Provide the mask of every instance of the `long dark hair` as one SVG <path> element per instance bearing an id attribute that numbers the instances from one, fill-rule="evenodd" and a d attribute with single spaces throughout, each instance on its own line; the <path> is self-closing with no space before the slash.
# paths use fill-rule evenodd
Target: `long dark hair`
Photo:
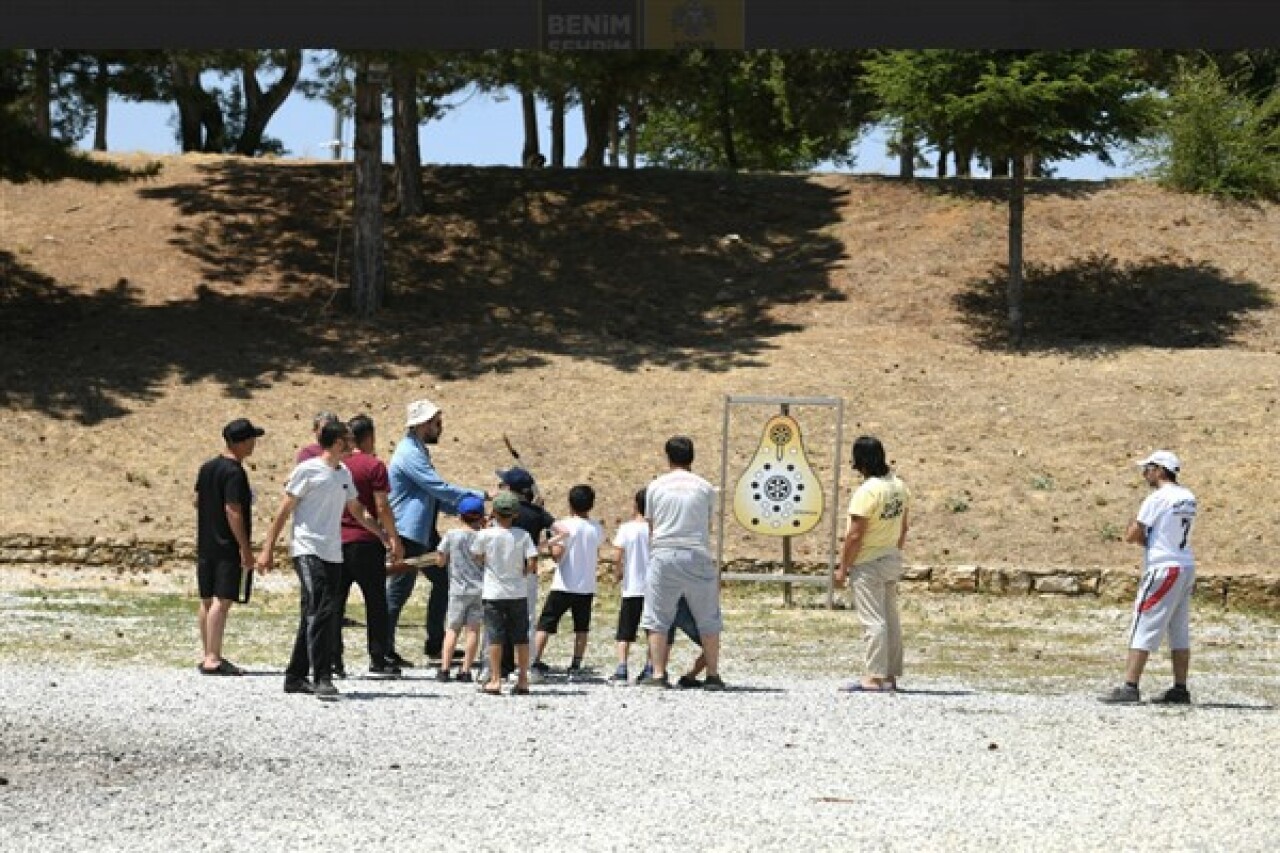
<path id="1" fill-rule="evenodd" d="M 884 447 L 878 438 L 864 435 L 857 438 L 852 447 L 852 455 L 853 467 L 865 476 L 873 476 L 880 477 L 889 474 L 890 470 L 886 460 Z"/>

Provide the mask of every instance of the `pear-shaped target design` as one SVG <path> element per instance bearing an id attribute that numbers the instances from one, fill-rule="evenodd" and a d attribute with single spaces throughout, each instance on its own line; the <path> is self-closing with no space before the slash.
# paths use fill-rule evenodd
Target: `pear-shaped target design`
<path id="1" fill-rule="evenodd" d="M 813 529 L 821 519 L 824 507 L 822 488 L 806 456 L 798 423 L 788 415 L 780 414 L 772 417 L 765 425 L 758 448 L 736 485 L 733 503 L 735 518 L 745 529 L 764 535 L 784 537 L 800 535 Z"/>

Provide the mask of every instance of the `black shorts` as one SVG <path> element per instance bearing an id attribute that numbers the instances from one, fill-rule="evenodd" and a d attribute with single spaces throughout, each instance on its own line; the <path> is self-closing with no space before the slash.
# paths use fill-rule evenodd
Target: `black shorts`
<path id="1" fill-rule="evenodd" d="M 550 634 L 557 633 L 559 623 L 565 612 L 571 612 L 574 633 L 585 633 L 589 631 L 594 593 L 572 593 L 553 589 L 548 594 L 537 624 L 537 630 Z"/>
<path id="2" fill-rule="evenodd" d="M 617 642 L 634 642 L 637 637 L 644 604 L 644 596 L 622 597 L 620 608 L 616 638 Z"/>
<path id="3" fill-rule="evenodd" d="M 242 601 L 248 597 L 241 589 L 242 572 L 238 554 L 230 557 L 224 555 L 202 556 L 198 557 L 197 570 L 198 592 L 201 599 L 219 598 L 231 601 Z"/>
<path id="4" fill-rule="evenodd" d="M 514 646 L 527 645 L 529 632 L 528 603 L 525 598 L 515 599 L 483 600 L 485 626 L 488 633 L 490 645 L 500 645 L 509 642 Z"/>

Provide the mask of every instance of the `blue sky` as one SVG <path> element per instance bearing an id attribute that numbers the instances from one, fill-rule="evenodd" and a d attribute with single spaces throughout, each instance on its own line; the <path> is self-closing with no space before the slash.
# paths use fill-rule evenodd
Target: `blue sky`
<path id="1" fill-rule="evenodd" d="M 521 111 L 519 97 L 463 92 L 449 99 L 455 106 L 441 118 L 421 126 L 420 140 L 424 161 L 431 164 L 518 165 L 522 143 Z M 111 105 L 108 123 L 108 148 L 115 152 L 139 151 L 157 154 L 179 153 L 174 133 L 176 108 L 169 104 L 136 104 L 116 100 Z M 329 142 L 334 139 L 334 112 L 327 104 L 293 93 L 268 125 L 268 134 L 282 141 L 292 158 L 330 159 Z M 885 154 L 885 132 L 875 128 L 864 135 L 857 147 L 857 161 L 851 172 L 873 174 L 897 174 L 897 160 Z M 1055 165 L 1056 177 L 1092 180 L 1133 175 L 1135 170 L 1120 152 L 1116 167 L 1105 166 L 1092 157 Z M 565 119 L 567 160 L 574 163 L 585 145 L 580 115 L 576 110 Z M 540 103 L 543 151 L 549 148 L 549 116 Z M 349 120 L 343 128 L 344 159 L 349 159 L 352 130 Z M 384 135 L 384 159 L 392 161 L 390 129 Z M 92 135 L 81 144 L 91 145 Z"/>

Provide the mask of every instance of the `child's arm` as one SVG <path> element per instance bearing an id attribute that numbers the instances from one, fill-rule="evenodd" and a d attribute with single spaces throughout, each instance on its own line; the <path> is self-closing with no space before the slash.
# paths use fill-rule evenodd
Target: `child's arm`
<path id="1" fill-rule="evenodd" d="M 549 529 L 552 535 L 547 541 L 549 557 L 558 562 L 564 554 L 565 548 L 563 543 L 566 538 L 568 533 L 558 521 Z"/>

